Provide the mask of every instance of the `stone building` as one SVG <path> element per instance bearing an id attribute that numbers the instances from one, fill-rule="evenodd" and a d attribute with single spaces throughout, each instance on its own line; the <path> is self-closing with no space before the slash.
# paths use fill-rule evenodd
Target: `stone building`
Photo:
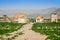
<path id="1" fill-rule="evenodd" d="M 51 22 L 57 22 L 57 13 L 51 13 Z"/>
<path id="2" fill-rule="evenodd" d="M 36 18 L 36 22 L 43 23 L 44 21 L 44 20 L 43 16 L 37 16 Z"/>
<path id="3" fill-rule="evenodd" d="M 10 18 L 6 15 L 3 15 L 3 17 L 0 17 L 0 22 L 11 22 Z"/>
<path id="4" fill-rule="evenodd" d="M 29 20 L 25 14 L 21 13 L 17 14 L 13 17 L 13 22 L 20 23 L 28 23 L 29 21 Z"/>

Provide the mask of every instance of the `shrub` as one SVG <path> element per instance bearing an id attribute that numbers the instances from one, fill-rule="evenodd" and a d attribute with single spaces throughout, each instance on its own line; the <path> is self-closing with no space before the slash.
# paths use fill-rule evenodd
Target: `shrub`
<path id="1" fill-rule="evenodd" d="M 0 22 L 0 35 L 8 33 L 15 31 L 16 31 L 21 28 L 24 24 L 18 23 L 6 23 Z"/>
<path id="2" fill-rule="evenodd" d="M 33 24 L 32 30 L 35 30 L 33 31 L 38 32 L 45 35 L 49 35 L 49 36 L 46 40 L 48 39 L 53 40 L 60 40 L 60 30 L 59 32 L 60 28 L 57 27 L 60 27 L 60 22 L 57 23 L 37 23 Z M 40 29 L 36 28 L 39 27 L 40 27 Z M 57 35 L 54 35 L 55 34 Z M 59 37 L 58 38 L 58 36 L 59 36 Z"/>

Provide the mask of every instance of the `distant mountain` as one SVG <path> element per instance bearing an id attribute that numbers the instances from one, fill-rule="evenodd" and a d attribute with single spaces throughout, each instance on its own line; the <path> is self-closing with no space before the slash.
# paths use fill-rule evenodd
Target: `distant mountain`
<path id="1" fill-rule="evenodd" d="M 57 16 L 60 16 L 60 8 L 50 8 L 46 9 L 43 9 L 34 11 L 31 15 L 30 13 L 30 17 L 36 17 L 37 15 L 41 15 L 45 17 L 43 18 L 50 18 L 50 14 L 55 12 L 59 15 Z"/>
<path id="2" fill-rule="evenodd" d="M 56 12 L 58 14 L 58 18 L 60 18 L 60 8 L 59 8 L 55 11 L 53 12 Z"/>
<path id="3" fill-rule="evenodd" d="M 19 9 L 18 11 L 18 9 L 8 10 L 1 10 L 0 8 L 0 16 L 4 15 L 5 14 L 11 17 L 12 15 L 13 17 L 16 13 L 20 13 L 20 12 L 24 13 L 29 17 L 36 17 L 37 15 L 41 15 L 45 17 L 43 18 L 50 18 L 50 14 L 53 12 L 56 12 L 58 14 L 58 18 L 60 18 L 60 8 L 46 8 L 48 9 L 43 9 L 35 10 L 29 9 L 31 10 L 23 10 Z"/>

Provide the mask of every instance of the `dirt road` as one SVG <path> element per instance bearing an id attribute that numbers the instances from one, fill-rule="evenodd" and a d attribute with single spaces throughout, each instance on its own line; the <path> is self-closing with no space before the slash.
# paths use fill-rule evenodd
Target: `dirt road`
<path id="1" fill-rule="evenodd" d="M 42 35 L 39 33 L 35 32 L 32 30 L 31 30 L 33 23 L 29 23 L 31 24 L 27 24 L 23 26 L 20 30 L 20 31 L 24 33 L 23 35 L 19 35 L 16 39 L 17 40 L 45 40 L 47 36 L 46 35 Z"/>

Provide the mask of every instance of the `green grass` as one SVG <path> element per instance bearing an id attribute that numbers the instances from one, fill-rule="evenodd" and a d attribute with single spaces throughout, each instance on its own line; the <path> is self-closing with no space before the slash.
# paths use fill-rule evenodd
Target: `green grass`
<path id="1" fill-rule="evenodd" d="M 21 28 L 24 24 L 18 23 L 6 23 L 0 22 L 0 35 L 6 34 L 11 32 L 16 31 Z"/>
<path id="2" fill-rule="evenodd" d="M 60 40 L 60 23 L 36 23 L 34 24 L 33 25 L 32 30 L 34 30 L 36 32 L 40 33 L 44 35 L 45 35 L 49 36 L 45 39 L 48 40 L 46 39 L 54 40 Z"/>

